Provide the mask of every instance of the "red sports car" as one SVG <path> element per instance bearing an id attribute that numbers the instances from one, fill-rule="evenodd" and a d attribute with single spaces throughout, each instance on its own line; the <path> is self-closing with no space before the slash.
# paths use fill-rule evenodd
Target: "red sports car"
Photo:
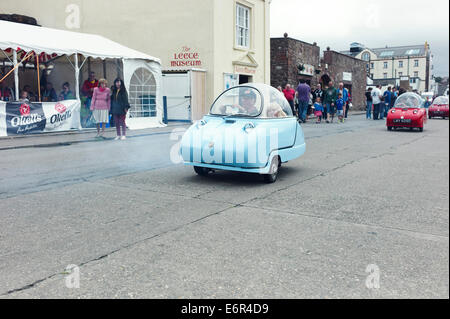
<path id="1" fill-rule="evenodd" d="M 426 110 L 424 107 L 424 101 L 418 94 L 409 92 L 403 94 L 398 97 L 394 106 L 388 113 L 387 120 L 387 129 L 390 131 L 395 128 L 408 128 L 412 131 L 415 127 L 419 129 L 419 131 L 423 131 L 424 125 L 427 119 L 426 114 Z"/>
<path id="2" fill-rule="evenodd" d="M 430 107 L 429 106 L 428 112 L 428 116 L 430 119 L 434 117 L 450 118 L 449 117 L 449 98 L 446 96 L 440 96 L 435 99 Z"/>

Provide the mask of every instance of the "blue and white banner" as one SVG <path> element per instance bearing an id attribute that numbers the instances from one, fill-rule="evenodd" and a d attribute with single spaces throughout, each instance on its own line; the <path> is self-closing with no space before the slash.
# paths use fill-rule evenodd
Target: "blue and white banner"
<path id="1" fill-rule="evenodd" d="M 8 136 L 25 135 L 46 132 L 66 131 L 73 129 L 81 129 L 80 120 L 80 101 L 74 100 L 65 100 L 67 101 L 38 103 L 30 102 L 4 102 L 0 101 L 0 136 Z"/>

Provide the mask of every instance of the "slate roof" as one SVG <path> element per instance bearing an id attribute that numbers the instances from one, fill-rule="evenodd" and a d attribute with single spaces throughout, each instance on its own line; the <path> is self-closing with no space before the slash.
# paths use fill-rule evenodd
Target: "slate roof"
<path id="1" fill-rule="evenodd" d="M 382 59 L 384 58 L 401 57 L 412 56 L 410 57 L 421 56 L 425 56 L 425 45 L 413 45 L 409 46 L 388 47 L 382 48 L 374 48 L 376 49 L 366 48 L 376 54 L 378 58 Z M 341 53 L 352 56 L 357 56 L 360 52 L 350 52 L 350 50 L 345 51 L 341 51 Z"/>

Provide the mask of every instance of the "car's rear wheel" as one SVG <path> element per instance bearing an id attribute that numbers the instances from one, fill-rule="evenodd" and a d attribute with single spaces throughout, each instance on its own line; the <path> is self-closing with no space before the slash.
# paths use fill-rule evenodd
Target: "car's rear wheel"
<path id="1" fill-rule="evenodd" d="M 280 165 L 280 161 L 278 156 L 275 156 L 272 160 L 270 167 L 270 169 L 269 174 L 265 174 L 264 177 L 264 181 L 267 183 L 274 183 L 277 179 L 279 169 Z"/>
<path id="2" fill-rule="evenodd" d="M 419 131 L 422 132 L 423 132 L 424 128 L 423 127 L 419 127 Z"/>
<path id="3" fill-rule="evenodd" d="M 194 170 L 198 175 L 203 176 L 207 176 L 211 170 L 207 168 L 194 166 Z"/>

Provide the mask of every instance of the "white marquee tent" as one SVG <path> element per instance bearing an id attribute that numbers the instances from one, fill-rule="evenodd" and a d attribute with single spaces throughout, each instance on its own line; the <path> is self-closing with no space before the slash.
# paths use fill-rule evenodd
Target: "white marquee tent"
<path id="1" fill-rule="evenodd" d="M 37 55 L 44 53 L 51 55 L 66 56 L 68 62 L 73 66 L 76 97 L 80 99 L 80 89 L 79 76 L 81 68 L 88 58 L 107 60 L 108 59 L 118 60 L 122 62 L 123 70 L 123 78 L 128 91 L 132 108 L 128 114 L 127 125 L 132 129 L 163 126 L 163 108 L 161 84 L 162 82 L 161 63 L 159 59 L 137 51 L 124 46 L 98 35 L 73 32 L 10 22 L 0 20 L 0 59 L 9 60 L 11 66 L 20 65 L 21 61 L 18 57 L 18 52 L 33 52 Z M 154 110 L 145 112 L 138 109 L 151 98 Z M 18 96 L 19 84 L 18 68 L 14 70 L 15 95 Z"/>

